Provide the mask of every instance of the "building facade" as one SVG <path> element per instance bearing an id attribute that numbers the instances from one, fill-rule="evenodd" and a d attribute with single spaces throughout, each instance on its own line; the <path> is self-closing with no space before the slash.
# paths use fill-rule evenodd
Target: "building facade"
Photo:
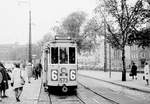
<path id="1" fill-rule="evenodd" d="M 138 69 L 138 71 L 143 71 L 143 68 L 146 61 L 150 64 L 150 48 L 144 48 L 144 49 L 140 47 L 136 46 L 138 45 L 135 45 L 131 46 L 126 46 L 125 49 L 125 56 L 126 70 L 129 71 L 131 70 L 131 67 L 133 62 L 137 65 Z M 88 63 L 86 64 L 92 66 L 97 66 L 98 68 L 102 70 L 103 67 L 104 69 L 104 40 L 101 40 L 100 43 L 96 48 L 95 52 L 91 53 L 92 54 L 83 55 L 79 56 L 79 58 L 80 62 L 84 63 Z M 114 48 L 110 48 L 108 43 L 107 46 L 107 51 L 106 49 L 107 55 L 107 71 L 112 70 L 118 71 L 122 71 L 122 51 Z"/>
<path id="2" fill-rule="evenodd" d="M 126 68 L 128 72 L 129 70 L 130 72 L 133 61 L 137 66 L 138 68 L 138 71 L 141 71 L 139 72 L 143 71 L 144 66 L 145 62 L 146 62 L 150 63 L 150 48 L 144 48 L 144 49 L 140 47 L 136 46 L 138 45 L 135 45 L 131 46 L 127 46 L 125 49 L 125 54 L 126 52 L 125 56 Z M 111 52 L 112 58 L 111 57 L 112 62 L 112 70 L 122 70 L 122 57 L 121 52 L 120 50 L 112 49 L 112 54 Z"/>
<path id="3" fill-rule="evenodd" d="M 142 71 L 144 67 L 145 62 L 146 62 L 150 63 L 150 48 L 143 48 L 139 47 L 136 45 L 134 46 L 132 46 L 131 49 L 131 62 L 135 62 L 137 65 L 139 70 Z"/>
<path id="4" fill-rule="evenodd" d="M 117 49 L 113 48 L 111 52 L 111 62 L 112 66 L 111 64 L 112 68 L 111 66 L 112 70 L 118 71 L 121 71 L 123 66 L 122 65 L 122 51 Z M 127 46 L 125 48 L 125 55 L 126 69 L 129 70 L 130 70 L 131 56 L 130 52 L 130 48 L 131 47 Z"/>

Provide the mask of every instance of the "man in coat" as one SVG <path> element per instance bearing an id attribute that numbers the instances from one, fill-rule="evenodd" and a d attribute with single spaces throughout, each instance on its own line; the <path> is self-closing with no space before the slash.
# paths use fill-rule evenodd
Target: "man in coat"
<path id="1" fill-rule="evenodd" d="M 131 69 L 132 79 L 134 79 L 134 76 L 136 80 L 137 78 L 137 67 L 134 62 Z"/>

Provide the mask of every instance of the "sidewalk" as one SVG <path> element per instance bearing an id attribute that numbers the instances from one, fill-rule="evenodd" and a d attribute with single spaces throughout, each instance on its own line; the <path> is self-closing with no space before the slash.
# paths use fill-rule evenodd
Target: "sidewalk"
<path id="1" fill-rule="evenodd" d="M 32 77 L 30 85 L 29 83 L 27 83 L 25 84 L 23 88 L 23 91 L 20 97 L 21 102 L 16 102 L 15 95 L 15 94 L 12 87 L 9 85 L 9 89 L 7 90 L 6 91 L 6 95 L 8 96 L 7 98 L 3 98 L 2 101 L 1 103 L 0 101 L 0 104 L 36 104 L 38 103 L 38 99 L 41 87 L 41 79 L 36 80 L 35 81 Z"/>
<path id="2" fill-rule="evenodd" d="M 97 71 L 81 70 L 79 70 L 78 73 L 82 75 L 91 77 L 97 79 L 103 80 L 103 81 L 107 82 L 121 86 L 127 87 L 127 88 L 140 91 L 148 93 L 150 93 L 150 85 L 147 86 L 146 84 L 145 86 L 146 82 L 147 81 L 143 80 L 143 75 L 142 73 L 138 73 L 137 76 L 137 80 L 134 79 L 133 81 L 132 77 L 129 76 L 129 73 L 126 73 L 126 81 L 121 81 L 122 76 L 122 72 L 111 72 L 111 79 L 109 75 L 110 74 L 109 72 Z"/>

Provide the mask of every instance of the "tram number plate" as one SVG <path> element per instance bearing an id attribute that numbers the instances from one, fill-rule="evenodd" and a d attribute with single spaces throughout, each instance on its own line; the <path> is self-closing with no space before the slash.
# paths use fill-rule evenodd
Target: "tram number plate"
<path id="1" fill-rule="evenodd" d="M 66 78 L 60 78 L 60 83 L 67 83 L 68 79 Z"/>

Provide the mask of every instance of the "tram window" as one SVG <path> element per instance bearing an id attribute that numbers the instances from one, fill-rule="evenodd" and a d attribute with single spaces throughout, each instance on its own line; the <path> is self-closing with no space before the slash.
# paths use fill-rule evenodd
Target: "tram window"
<path id="1" fill-rule="evenodd" d="M 73 47 L 69 47 L 69 63 L 71 64 L 75 64 L 75 48 Z"/>
<path id="2" fill-rule="evenodd" d="M 67 64 L 68 62 L 68 55 L 67 48 L 63 47 L 61 47 L 60 50 L 60 64 Z"/>
<path id="3" fill-rule="evenodd" d="M 51 50 L 51 63 L 54 64 L 58 64 L 58 47 L 52 47 Z"/>

